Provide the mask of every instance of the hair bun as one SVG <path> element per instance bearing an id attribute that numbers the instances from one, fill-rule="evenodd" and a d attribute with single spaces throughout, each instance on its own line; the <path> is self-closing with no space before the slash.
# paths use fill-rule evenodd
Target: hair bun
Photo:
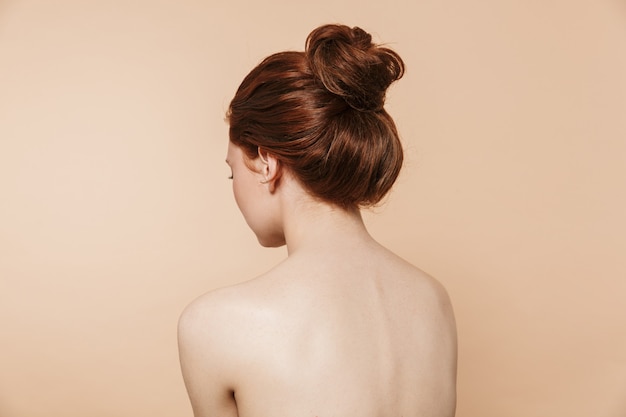
<path id="1" fill-rule="evenodd" d="M 377 111 L 383 109 L 386 90 L 393 82 L 401 78 L 404 72 L 404 64 L 399 55 L 390 49 L 373 44 L 371 40 L 371 35 L 357 27 L 351 28 L 344 25 L 324 25 L 311 32 L 306 41 L 306 54 L 311 71 L 323 84 L 328 91 L 344 99 L 349 106 L 360 111 Z"/>

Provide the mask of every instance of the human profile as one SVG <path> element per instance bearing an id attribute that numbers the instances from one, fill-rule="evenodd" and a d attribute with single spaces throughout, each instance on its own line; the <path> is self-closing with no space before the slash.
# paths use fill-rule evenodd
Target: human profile
<path id="1" fill-rule="evenodd" d="M 269 271 L 246 282 L 212 291 L 191 302 L 179 320 L 179 347 L 182 372 L 195 417 L 450 417 L 456 413 L 456 332 L 453 311 L 446 291 L 436 280 L 379 244 L 367 231 L 360 210 L 379 203 L 389 192 L 402 167 L 403 151 L 395 123 L 384 107 L 387 88 L 405 74 L 402 58 L 390 48 L 373 43 L 370 35 L 361 28 L 327 24 L 310 32 L 303 52 L 287 51 L 268 56 L 245 77 L 230 104 L 227 116 L 229 127 L 227 162 L 231 169 L 234 196 L 241 213 L 261 245 L 272 248 L 286 245 L 288 257 Z"/>

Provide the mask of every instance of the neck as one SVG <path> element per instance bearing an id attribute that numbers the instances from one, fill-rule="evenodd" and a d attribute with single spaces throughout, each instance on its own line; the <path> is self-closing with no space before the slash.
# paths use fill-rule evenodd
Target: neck
<path id="1" fill-rule="evenodd" d="M 310 197 L 302 199 L 293 200 L 284 208 L 283 213 L 285 240 L 289 256 L 299 253 L 314 251 L 318 253 L 327 252 L 337 252 L 344 248 L 351 248 L 355 246 L 372 240 L 365 226 L 359 208 L 346 209 L 327 203 L 318 201 Z"/>

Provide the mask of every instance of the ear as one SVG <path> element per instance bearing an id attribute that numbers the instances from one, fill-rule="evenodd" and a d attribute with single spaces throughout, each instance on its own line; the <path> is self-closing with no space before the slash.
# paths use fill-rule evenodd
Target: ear
<path id="1" fill-rule="evenodd" d="M 279 160 L 273 155 L 260 147 L 259 146 L 258 152 L 260 163 L 260 172 L 263 178 L 261 182 L 264 184 L 268 184 L 270 192 L 274 192 L 278 184 L 278 182 L 282 174 L 282 167 Z"/>

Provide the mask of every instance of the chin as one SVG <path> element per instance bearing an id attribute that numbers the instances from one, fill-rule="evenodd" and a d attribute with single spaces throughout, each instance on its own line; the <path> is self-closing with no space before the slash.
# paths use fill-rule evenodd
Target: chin
<path id="1" fill-rule="evenodd" d="M 284 246 L 286 244 L 284 236 L 261 236 L 257 235 L 257 239 L 259 243 L 262 247 L 271 248 L 275 248 Z"/>

